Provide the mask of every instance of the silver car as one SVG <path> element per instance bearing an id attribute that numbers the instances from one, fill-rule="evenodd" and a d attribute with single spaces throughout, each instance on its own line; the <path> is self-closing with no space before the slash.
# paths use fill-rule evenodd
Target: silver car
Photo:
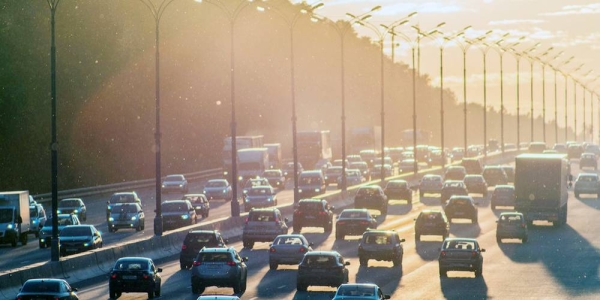
<path id="1" fill-rule="evenodd" d="M 368 300 L 375 300 L 390 299 L 390 295 L 384 294 L 380 288 L 376 284 L 368 283 L 347 283 L 339 286 L 333 300 L 356 300 L 361 299 Z"/>
<path id="2" fill-rule="evenodd" d="M 204 248 L 200 250 L 195 259 L 193 265 L 191 272 L 191 285 L 192 293 L 197 294 L 202 294 L 206 287 L 212 286 L 223 287 L 232 287 L 235 294 L 242 294 L 246 289 L 247 278 L 248 272 L 246 264 L 248 257 L 242 257 L 232 246 L 231 248 Z"/>
<path id="3" fill-rule="evenodd" d="M 247 213 L 253 208 L 266 207 L 276 206 L 278 204 L 277 197 L 275 190 L 270 186 L 254 186 L 247 190 L 247 191 L 244 195 L 244 208 Z"/>
<path id="4" fill-rule="evenodd" d="M 112 209 L 108 221 L 108 232 L 115 232 L 119 229 L 136 229 L 136 231 L 140 231 L 144 230 L 145 226 L 145 218 L 144 213 L 141 207 L 136 203 L 118 203 L 112 205 Z"/>
<path id="5" fill-rule="evenodd" d="M 77 215 L 80 221 L 87 221 L 87 210 L 85 204 L 81 198 L 67 198 L 60 201 L 58 205 L 58 209 L 57 213 L 61 214 L 70 214 L 72 213 Z"/>
<path id="6" fill-rule="evenodd" d="M 212 179 L 207 182 L 204 187 L 203 193 L 209 200 L 216 199 L 224 199 L 228 201 L 232 200 L 232 189 L 230 185 L 227 180 L 223 179 Z"/>
<path id="7" fill-rule="evenodd" d="M 161 187 L 163 193 L 167 193 L 173 191 L 175 192 L 188 193 L 188 182 L 183 174 L 177 174 L 175 175 L 170 175 L 166 176 L 162 183 Z"/>
<path id="8" fill-rule="evenodd" d="M 598 175 L 594 173 L 580 173 L 575 181 L 574 190 L 575 197 L 578 198 L 582 194 L 595 194 L 600 197 L 600 180 Z"/>
<path id="9" fill-rule="evenodd" d="M 278 235 L 270 246 L 269 253 L 269 265 L 271 270 L 276 270 L 279 264 L 297 265 L 302 261 L 304 254 L 313 250 L 311 247 L 313 244 L 308 242 L 302 234 L 288 234 L 284 235 Z"/>

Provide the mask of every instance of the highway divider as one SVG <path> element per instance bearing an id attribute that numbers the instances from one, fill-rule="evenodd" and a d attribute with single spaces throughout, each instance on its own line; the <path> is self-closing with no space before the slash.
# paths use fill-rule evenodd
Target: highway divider
<path id="1" fill-rule="evenodd" d="M 223 237 L 232 239 L 241 237 L 247 214 L 243 213 L 241 217 L 225 217 L 203 224 L 196 224 L 166 232 L 161 236 L 154 236 L 150 238 L 138 239 L 62 258 L 59 262 L 45 262 L 7 271 L 0 273 L 0 295 L 7 299 L 14 299 L 19 289 L 26 280 L 34 278 L 63 278 L 76 287 L 77 282 L 96 277 L 108 275 L 115 261 L 119 258 L 129 256 L 142 256 L 151 258 L 155 260 L 176 255 L 180 252 L 181 246 L 187 232 L 191 230 L 219 230 Z M 345 208 L 353 206 L 353 200 L 356 190 L 361 186 L 367 184 L 379 184 L 381 180 L 376 180 L 357 186 L 349 187 L 344 195 L 340 190 L 327 193 L 319 197 L 325 199 L 335 207 L 335 211 L 338 212 Z M 385 179 L 388 181 L 394 179 L 403 179 L 414 183 L 425 174 L 439 173 L 443 170 L 439 167 L 419 171 L 416 177 L 413 173 L 397 175 Z M 489 155 L 487 159 L 488 164 L 501 164 L 512 160 L 517 153 L 515 150 L 504 154 L 500 153 Z M 278 207 L 283 215 L 291 222 L 294 208 L 293 204 L 285 204 Z"/>

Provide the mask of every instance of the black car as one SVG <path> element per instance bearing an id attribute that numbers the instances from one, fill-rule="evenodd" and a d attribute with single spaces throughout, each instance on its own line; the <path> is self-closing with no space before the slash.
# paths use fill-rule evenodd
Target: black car
<path id="1" fill-rule="evenodd" d="M 482 161 L 478 158 L 474 158 L 470 157 L 472 158 L 463 158 L 460 164 L 464 167 L 467 174 L 481 174 L 483 170 Z"/>
<path id="2" fill-rule="evenodd" d="M 46 278 L 42 278 L 38 279 L 30 279 L 25 282 L 17 295 L 16 299 L 47 299 L 74 300 L 79 299 L 76 293 L 77 289 L 70 286 L 67 281 L 62 279 Z"/>
<path id="3" fill-rule="evenodd" d="M 388 208 L 388 200 L 383 190 L 380 186 L 376 185 L 361 186 L 356 193 L 354 200 L 354 208 L 362 208 L 379 210 L 381 214 L 387 214 Z"/>
<path id="4" fill-rule="evenodd" d="M 463 181 L 453 180 L 449 180 L 444 182 L 442 188 L 440 201 L 441 201 L 442 206 L 444 206 L 446 202 L 451 196 L 456 195 L 463 195 L 468 196 L 469 192 L 466 187 L 466 186 Z"/>
<path id="5" fill-rule="evenodd" d="M 584 153 L 584 151 L 583 147 L 579 144 L 576 144 L 572 143 L 574 144 L 569 144 L 567 149 L 568 159 L 579 159 L 582 153 Z"/>
<path id="6" fill-rule="evenodd" d="M 373 229 L 377 228 L 377 220 L 371 215 L 367 209 L 344 209 L 340 214 L 336 222 L 336 239 L 340 240 L 344 239 L 346 235 L 362 235 L 368 229 Z"/>
<path id="7" fill-rule="evenodd" d="M 114 204 L 123 203 L 135 203 L 139 204 L 140 207 L 142 207 L 142 203 L 136 192 L 120 192 L 118 193 L 114 193 L 111 197 L 107 203 L 107 208 L 106 213 L 107 221 L 110 216 L 112 208 Z"/>
<path id="8" fill-rule="evenodd" d="M 324 232 L 331 232 L 333 225 L 333 211 L 334 207 L 328 204 L 327 200 L 321 199 L 301 199 L 298 204 L 298 205 L 293 214 L 293 231 L 299 233 L 303 227 L 323 227 Z"/>
<path id="9" fill-rule="evenodd" d="M 298 268 L 297 279 L 297 291 L 306 291 L 309 286 L 326 286 L 337 287 L 340 285 L 349 281 L 348 276 L 349 271 L 345 266 L 351 265 L 336 251 L 312 251 L 305 254 L 303 259 Z"/>
<path id="10" fill-rule="evenodd" d="M 422 235 L 441 235 L 444 239 L 448 238 L 449 234 L 450 223 L 449 222 L 444 211 L 438 210 L 423 210 L 415 220 L 415 240 L 420 241 Z"/>
<path id="11" fill-rule="evenodd" d="M 464 178 L 467 174 L 466 168 L 462 166 L 451 166 L 446 169 L 446 171 L 444 175 L 444 181 L 453 180 L 458 180 L 460 181 L 464 179 Z"/>
<path id="12" fill-rule="evenodd" d="M 289 162 L 283 167 L 282 171 L 284 176 L 285 176 L 286 180 L 294 177 L 294 164 L 293 162 Z M 304 171 L 302 164 L 298 162 L 297 165 L 297 172 L 298 176 L 302 171 Z"/>
<path id="13" fill-rule="evenodd" d="M 478 193 L 483 195 L 483 197 L 487 197 L 488 193 L 488 187 L 487 183 L 482 175 L 474 175 L 470 174 L 466 176 L 465 175 L 464 182 L 466 187 L 469 193 Z"/>
<path id="14" fill-rule="evenodd" d="M 488 185 L 488 186 L 505 185 L 508 183 L 508 178 L 504 170 L 501 166 L 486 166 L 484 169 L 482 174 L 484 178 Z"/>
<path id="15" fill-rule="evenodd" d="M 116 300 L 123 293 L 146 293 L 150 299 L 161 295 L 161 277 L 159 273 L 163 270 L 156 267 L 152 259 L 143 257 L 124 257 L 117 260 L 110 273 L 109 280 L 109 297 Z"/>
<path id="16" fill-rule="evenodd" d="M 165 230 L 178 228 L 191 225 L 197 223 L 197 217 L 195 209 L 192 205 L 189 200 L 170 200 L 162 203 L 161 206 L 161 212 L 163 220 L 163 226 Z"/>
<path id="17" fill-rule="evenodd" d="M 60 244 L 60 252 L 61 256 L 64 256 L 78 253 L 93 249 L 102 248 L 103 242 L 100 232 L 92 225 L 74 225 L 66 227 L 60 231 L 60 236 L 59 240 Z"/>
<path id="18" fill-rule="evenodd" d="M 516 212 L 502 212 L 497 221 L 496 238 L 498 243 L 501 243 L 502 239 L 508 238 L 512 238 L 521 239 L 522 243 L 526 243 L 528 239 L 528 234 L 527 223 L 522 213 Z"/>
<path id="19" fill-rule="evenodd" d="M 364 232 L 361 240 L 358 246 L 358 253 L 359 261 L 361 266 L 368 266 L 368 259 L 374 259 L 378 261 L 392 261 L 394 266 L 398 266 L 402 265 L 403 257 L 403 248 L 402 243 L 406 240 L 399 238 L 398 233 L 392 230 L 369 230 Z"/>
<path id="20" fill-rule="evenodd" d="M 591 168 L 595 170 L 597 170 L 597 158 L 595 154 L 593 153 L 582 153 L 580 157 L 579 163 L 579 167 L 580 169 L 587 168 Z"/>
<path id="21" fill-rule="evenodd" d="M 213 230 L 195 230 L 187 233 L 182 245 L 180 255 L 180 269 L 187 269 L 192 267 L 194 260 L 201 249 L 205 247 L 210 248 L 226 248 L 227 239 L 224 239 L 221 235 L 219 231 Z"/>
<path id="22" fill-rule="evenodd" d="M 408 204 L 412 204 L 412 191 L 408 185 L 407 180 L 390 180 L 386 185 L 384 192 L 388 199 L 392 199 L 407 200 Z"/>
<path id="23" fill-rule="evenodd" d="M 191 279 L 191 288 L 193 294 L 202 294 L 207 286 L 232 287 L 234 292 L 238 294 L 242 293 L 246 290 L 248 270 L 245 263 L 249 259 L 246 257 L 241 257 L 237 251 L 232 247 L 228 248 L 204 248 L 198 253 L 196 258 L 193 263 Z"/>
<path id="24" fill-rule="evenodd" d="M 456 218 L 465 219 L 470 219 L 474 223 L 478 223 L 478 210 L 476 205 L 472 197 L 468 196 L 460 196 L 456 195 L 458 196 L 453 196 L 449 199 L 447 204 L 444 209 L 446 215 L 449 221 L 452 222 L 452 219 L 458 219 Z"/>
<path id="25" fill-rule="evenodd" d="M 210 209 L 210 205 L 206 195 L 202 194 L 187 194 L 183 196 L 182 200 L 186 200 L 190 201 L 196 212 L 197 217 L 199 215 L 205 218 L 209 216 Z"/>
<path id="26" fill-rule="evenodd" d="M 442 245 L 438 259 L 439 265 L 439 274 L 442 278 L 447 276 L 447 271 L 474 271 L 476 277 L 481 277 L 482 275 L 483 258 L 481 253 L 486 251 L 480 248 L 478 243 L 475 239 L 461 238 L 446 238 Z"/>

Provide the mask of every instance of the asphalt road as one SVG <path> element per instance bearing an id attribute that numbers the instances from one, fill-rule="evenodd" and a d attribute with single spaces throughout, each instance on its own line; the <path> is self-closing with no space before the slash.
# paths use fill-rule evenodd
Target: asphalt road
<path id="1" fill-rule="evenodd" d="M 495 240 L 496 217 L 504 210 L 491 211 L 489 199 L 475 197 L 479 205 L 479 224 L 472 224 L 467 220 L 457 220 L 451 224 L 451 236 L 477 238 L 481 246 L 487 250 L 484 254 L 483 277 L 475 278 L 473 272 L 449 272 L 447 278 L 439 278 L 437 258 L 442 237 L 425 236 L 421 242 L 415 242 L 413 220 L 420 210 L 427 208 L 439 208 L 439 197 L 421 198 L 419 203 L 409 206 L 400 201 L 391 201 L 388 215 L 378 217 L 380 228 L 396 229 L 405 240 L 404 247 L 404 262 L 402 268 L 394 267 L 388 262 L 369 261 L 368 267 L 360 267 L 357 258 L 358 236 L 351 236 L 343 241 L 336 241 L 334 232 L 327 234 L 320 229 L 306 228 L 301 232 L 320 250 L 336 250 L 349 260 L 350 282 L 372 282 L 377 284 L 394 299 L 558 299 L 597 299 L 600 292 L 599 266 L 600 262 L 600 237 L 596 234 L 600 229 L 600 200 L 593 196 L 576 200 L 570 190 L 568 224 L 558 229 L 545 222 L 536 222 L 529 229 L 529 240 L 525 245 L 517 240 L 506 240 L 500 245 Z M 242 256 L 249 256 L 249 273 L 248 290 L 242 295 L 241 299 L 331 299 L 336 288 L 310 286 L 308 292 L 297 292 L 295 287 L 297 266 L 281 266 L 276 272 L 268 269 L 268 243 L 257 243 L 252 250 L 243 249 L 239 242 L 230 245 L 239 250 Z M 163 270 L 162 299 L 196 299 L 197 295 L 190 294 L 190 270 L 179 270 L 178 259 L 160 263 Z M 79 287 L 81 299 L 108 299 L 107 278 L 100 278 Z M 206 288 L 205 294 L 233 294 L 232 288 Z M 121 299 L 146 299 L 146 294 L 124 294 Z M 574 162 L 573 173 L 580 172 Z"/>

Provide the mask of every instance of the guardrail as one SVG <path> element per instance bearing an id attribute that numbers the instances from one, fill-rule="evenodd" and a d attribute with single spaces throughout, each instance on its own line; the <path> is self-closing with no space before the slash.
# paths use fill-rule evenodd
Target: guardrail
<path id="1" fill-rule="evenodd" d="M 124 191 L 130 191 L 139 188 L 154 186 L 155 184 L 155 178 L 147 179 L 109 184 L 83 188 L 57 191 L 59 198 L 76 197 L 80 197 L 98 194 L 119 192 Z M 211 169 L 202 171 L 183 174 L 188 181 L 196 181 L 214 177 L 222 174 L 222 168 Z M 32 196 L 38 201 L 42 203 L 51 201 L 51 193 L 45 193 Z"/>

